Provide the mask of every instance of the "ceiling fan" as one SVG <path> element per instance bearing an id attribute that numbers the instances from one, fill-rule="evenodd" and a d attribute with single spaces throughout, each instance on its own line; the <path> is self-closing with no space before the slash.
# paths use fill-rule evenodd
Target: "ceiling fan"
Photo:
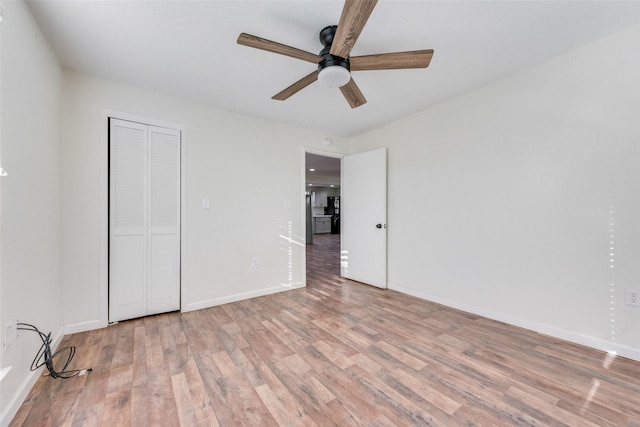
<path id="1" fill-rule="evenodd" d="M 262 38 L 244 33 L 240 34 L 237 40 L 238 44 L 284 55 L 316 64 L 318 68 L 272 97 L 275 100 L 285 100 L 317 80 L 326 87 L 339 87 L 344 97 L 353 109 L 368 102 L 351 76 L 350 71 L 421 68 L 427 68 L 434 53 L 433 49 L 399 52 L 350 57 L 350 53 L 374 8 L 378 0 L 346 0 L 338 25 L 328 26 L 320 31 L 319 38 L 324 47 L 319 54 L 315 54 Z"/>

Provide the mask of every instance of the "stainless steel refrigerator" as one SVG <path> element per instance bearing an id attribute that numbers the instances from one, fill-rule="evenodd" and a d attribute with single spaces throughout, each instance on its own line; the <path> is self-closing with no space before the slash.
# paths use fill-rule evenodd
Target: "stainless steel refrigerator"
<path id="1" fill-rule="evenodd" d="M 306 210 L 306 244 L 313 244 L 313 217 L 312 212 L 311 195 L 307 194 L 305 198 Z"/>

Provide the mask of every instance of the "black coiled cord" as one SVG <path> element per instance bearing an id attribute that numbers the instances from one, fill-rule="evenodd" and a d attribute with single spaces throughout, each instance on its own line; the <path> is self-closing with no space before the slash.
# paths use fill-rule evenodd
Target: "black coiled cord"
<path id="1" fill-rule="evenodd" d="M 31 365 L 31 372 L 36 370 L 44 365 L 47 369 L 51 377 L 57 379 L 65 379 L 80 375 L 82 373 L 90 372 L 92 368 L 81 370 L 67 370 L 68 367 L 75 354 L 76 350 L 76 346 L 66 346 L 52 354 L 51 345 L 51 333 L 45 334 L 39 330 L 34 325 L 23 323 L 17 323 L 18 330 L 32 331 L 38 334 L 43 343 L 35 357 Z M 63 354 L 67 352 L 67 358 L 61 370 L 57 371 L 54 366 L 54 359 Z"/>

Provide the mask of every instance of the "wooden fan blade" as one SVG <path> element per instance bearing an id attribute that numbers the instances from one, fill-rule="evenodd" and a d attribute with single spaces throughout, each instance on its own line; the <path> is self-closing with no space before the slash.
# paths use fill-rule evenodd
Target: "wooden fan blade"
<path id="1" fill-rule="evenodd" d="M 263 50 L 303 60 L 316 64 L 323 60 L 321 56 L 308 52 L 289 46 L 255 36 L 244 33 L 241 33 L 237 40 L 238 44 Z"/>
<path id="2" fill-rule="evenodd" d="M 366 103 L 367 101 L 353 79 L 352 77 L 349 82 L 345 85 L 339 88 L 343 95 L 351 107 L 352 108 L 356 108 Z"/>
<path id="3" fill-rule="evenodd" d="M 336 32 L 334 36 L 330 53 L 332 55 L 344 58 L 348 57 L 359 36 L 374 8 L 378 0 L 346 0 L 343 9 Z"/>
<path id="4" fill-rule="evenodd" d="M 434 51 L 431 49 L 427 50 L 422 50 L 369 55 L 350 58 L 350 67 L 351 71 L 373 70 L 398 69 L 423 68 L 429 67 Z"/>
<path id="5" fill-rule="evenodd" d="M 318 78 L 318 74 L 317 70 L 316 70 L 288 87 L 282 91 L 272 97 L 272 99 L 281 101 L 285 100 L 317 80 Z"/>

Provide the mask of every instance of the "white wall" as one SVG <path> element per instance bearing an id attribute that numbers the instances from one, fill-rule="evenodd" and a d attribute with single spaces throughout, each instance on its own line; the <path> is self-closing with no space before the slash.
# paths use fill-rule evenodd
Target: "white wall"
<path id="1" fill-rule="evenodd" d="M 522 326 L 640 359 L 640 309 L 624 305 L 624 293 L 627 286 L 640 290 L 640 137 L 640 27 L 635 27 L 537 67 L 354 139 L 354 152 L 385 146 L 389 151 L 388 223 L 389 260 L 388 279 L 392 288 Z"/>
<path id="2" fill-rule="evenodd" d="M 219 110 L 157 93 L 70 73 L 64 73 L 64 185 L 64 266 L 65 324 L 73 331 L 103 326 L 106 319 L 101 308 L 107 306 L 101 291 L 101 282 L 104 241 L 101 240 L 105 208 L 102 185 L 106 172 L 100 163 L 106 160 L 104 146 L 105 124 L 101 117 L 106 110 L 178 124 L 184 127 L 186 144 L 186 213 L 186 250 L 184 257 L 183 310 L 193 310 L 304 284 L 304 261 L 302 257 L 304 242 L 304 164 L 303 147 L 326 150 L 321 141 L 329 136 L 336 142 L 331 148 L 334 153 L 347 148 L 347 142 L 331 136 Z M 211 210 L 201 210 L 202 198 L 211 199 Z M 260 269 L 251 268 L 253 258 L 260 258 Z"/>
<path id="3" fill-rule="evenodd" d="M 62 309 L 61 230 L 62 212 L 60 103 L 61 95 L 61 68 L 24 3 L 11 1 L 4 3 L 4 21 L 0 25 L 2 33 L 1 72 L 2 100 L 1 117 L 2 165 L 10 174 L 1 179 L 1 252 L 0 269 L 2 328 L 11 320 L 32 323 L 45 332 L 59 338 L 62 331 Z M 22 331 L 17 341 L 5 352 L 0 346 L 0 359 L 2 366 L 14 366 L 0 384 L 0 424 L 5 421 L 12 401 L 19 400 L 28 389 L 25 385 L 37 377 L 29 374 L 29 367 L 41 344 L 35 333 Z"/>

